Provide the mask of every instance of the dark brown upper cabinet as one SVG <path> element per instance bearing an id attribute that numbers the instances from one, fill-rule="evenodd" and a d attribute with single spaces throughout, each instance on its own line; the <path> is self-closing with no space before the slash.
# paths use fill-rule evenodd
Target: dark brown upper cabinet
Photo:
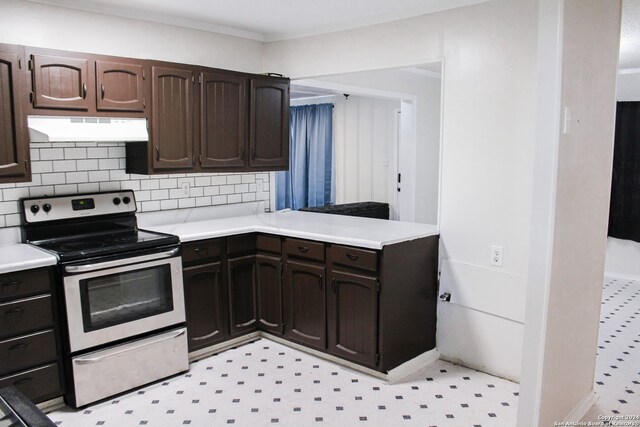
<path id="1" fill-rule="evenodd" d="M 89 111 L 94 92 L 89 93 L 89 60 L 85 58 L 78 58 L 32 54 L 30 58 L 30 68 L 32 72 L 32 90 L 31 99 L 34 108 L 38 108 Z"/>
<path id="2" fill-rule="evenodd" d="M 189 68 L 167 68 L 153 66 L 152 71 L 152 128 L 150 139 L 154 169 L 164 170 L 169 169 L 188 169 L 194 167 L 194 156 L 193 152 L 194 140 L 194 114 L 193 110 L 194 100 L 194 71 Z"/>
<path id="3" fill-rule="evenodd" d="M 245 77 L 232 74 L 206 72 L 201 74 L 201 137 L 201 153 L 200 164 L 203 169 L 228 168 L 241 168 L 245 166 L 247 146 L 247 120 L 246 91 L 247 81 Z"/>
<path id="4" fill-rule="evenodd" d="M 289 163 L 289 108 L 290 100 L 288 79 L 275 79 L 271 77 L 253 77 L 251 81 L 250 98 L 250 154 L 249 167 L 256 168 L 288 169 Z"/>
<path id="5" fill-rule="evenodd" d="M 23 93 L 21 73 L 22 61 L 21 49 L 10 47 L 5 48 L 0 44 L 0 182 L 14 182 L 30 180 L 29 158 L 29 143 L 27 131 L 26 118 L 22 111 L 22 104 L 19 99 Z"/>
<path id="6" fill-rule="evenodd" d="M 96 107 L 98 111 L 112 111 L 143 112 L 146 107 L 146 101 L 144 91 L 145 70 L 143 64 L 124 63 L 96 60 L 96 81 L 97 103 Z"/>

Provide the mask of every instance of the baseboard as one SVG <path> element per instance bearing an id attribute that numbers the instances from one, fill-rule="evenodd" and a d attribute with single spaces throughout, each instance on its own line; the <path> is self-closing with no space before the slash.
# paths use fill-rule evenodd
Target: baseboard
<path id="1" fill-rule="evenodd" d="M 640 276 L 620 273 L 608 271 L 604 271 L 606 272 L 604 274 L 605 278 L 612 278 L 626 280 L 640 281 Z"/>
<path id="2" fill-rule="evenodd" d="M 215 345 L 189 353 L 189 362 L 191 363 L 221 352 L 233 347 L 247 343 L 255 340 L 262 337 L 262 333 L 258 331 L 243 336 L 226 341 L 220 344 Z"/>
<path id="3" fill-rule="evenodd" d="M 567 416 L 564 420 L 565 425 L 570 425 L 566 423 L 576 423 L 582 420 L 582 419 L 587 413 L 597 400 L 598 396 L 592 389 L 574 408 Z"/>
<path id="4" fill-rule="evenodd" d="M 497 377 L 519 384 L 520 382 L 520 378 L 494 369 L 489 368 L 486 366 L 480 366 L 473 363 L 469 363 L 460 359 L 441 354 L 439 356 L 440 359 L 448 362 L 453 364 L 462 366 Z"/>
<path id="5" fill-rule="evenodd" d="M 422 354 L 390 370 L 387 375 L 388 384 L 397 384 L 417 371 L 425 367 L 439 359 L 440 355 L 436 348 Z"/>
<path id="6" fill-rule="evenodd" d="M 54 399 L 53 399 L 36 404 L 36 405 L 42 412 L 47 413 L 48 413 L 61 408 L 65 406 L 65 403 L 63 397 L 59 397 Z"/>

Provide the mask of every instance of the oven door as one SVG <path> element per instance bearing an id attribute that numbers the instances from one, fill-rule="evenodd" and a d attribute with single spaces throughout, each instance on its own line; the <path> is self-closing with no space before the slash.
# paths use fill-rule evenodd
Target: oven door
<path id="1" fill-rule="evenodd" d="M 82 265 L 69 265 L 64 267 L 64 291 L 67 315 L 70 349 L 72 353 L 81 350 L 116 341 L 185 322 L 185 315 L 181 259 L 177 248 L 170 251 Z"/>

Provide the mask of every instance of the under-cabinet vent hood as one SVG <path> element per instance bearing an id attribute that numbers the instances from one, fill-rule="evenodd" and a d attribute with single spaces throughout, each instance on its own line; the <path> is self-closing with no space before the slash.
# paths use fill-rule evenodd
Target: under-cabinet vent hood
<path id="1" fill-rule="evenodd" d="M 28 116 L 28 122 L 30 142 L 125 142 L 148 141 L 148 136 L 146 118 L 111 118 L 77 117 Z"/>

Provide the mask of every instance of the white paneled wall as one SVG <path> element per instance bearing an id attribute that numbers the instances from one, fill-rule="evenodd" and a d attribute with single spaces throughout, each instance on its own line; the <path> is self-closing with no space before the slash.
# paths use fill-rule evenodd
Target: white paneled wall
<path id="1" fill-rule="evenodd" d="M 127 189 L 135 190 L 138 212 L 144 212 L 257 201 L 264 201 L 265 207 L 269 209 L 269 173 L 242 173 L 206 174 L 202 173 L 157 175 L 150 176 L 125 173 L 125 143 L 103 143 L 88 142 L 84 143 L 31 143 L 32 182 L 13 184 L 0 184 L 0 228 L 20 225 L 20 217 L 18 200 L 23 197 L 32 197 Z M 183 183 L 188 183 L 189 189 L 186 194 L 183 190 Z"/>
<path id="2" fill-rule="evenodd" d="M 392 166 L 395 159 L 395 117 L 400 106 L 400 102 L 353 96 L 346 99 L 341 96 L 334 100 L 334 127 L 336 182 L 336 203 L 367 201 L 389 202 L 389 183 L 394 170 Z"/>

